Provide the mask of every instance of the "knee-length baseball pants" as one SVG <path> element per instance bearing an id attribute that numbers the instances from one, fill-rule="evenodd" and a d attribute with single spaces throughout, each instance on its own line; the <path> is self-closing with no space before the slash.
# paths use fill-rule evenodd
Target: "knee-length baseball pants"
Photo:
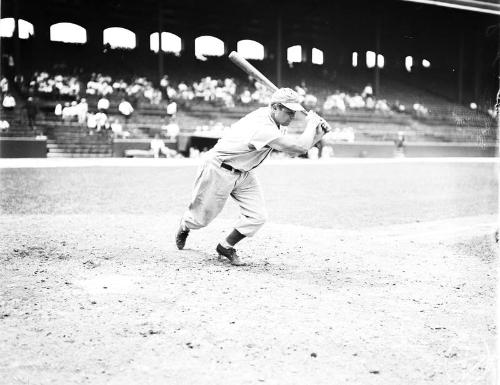
<path id="1" fill-rule="evenodd" d="M 234 228 L 242 234 L 249 237 L 254 235 L 263 225 L 267 219 L 267 213 L 260 185 L 253 171 L 243 172 L 230 171 L 220 167 L 221 162 L 215 158 L 208 158 L 199 168 L 195 183 L 192 199 L 188 209 L 183 215 L 182 222 L 187 229 L 197 229 L 207 226 L 221 211 L 230 195 L 240 206 L 240 216 Z"/>

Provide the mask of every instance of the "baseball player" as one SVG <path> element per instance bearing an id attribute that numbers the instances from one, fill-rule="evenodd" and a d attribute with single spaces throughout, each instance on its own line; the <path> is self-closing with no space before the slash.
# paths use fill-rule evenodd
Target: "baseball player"
<path id="1" fill-rule="evenodd" d="M 240 266 L 245 264 L 237 254 L 234 246 L 245 237 L 251 237 L 260 229 L 267 219 L 267 214 L 261 189 L 254 171 L 274 149 L 296 155 L 305 153 L 324 136 L 324 132 L 320 125 L 328 126 L 326 121 L 313 112 L 309 112 L 306 119 L 306 126 L 301 136 L 286 135 L 285 130 L 294 118 L 297 111 L 304 110 L 299 101 L 299 95 L 290 88 L 280 88 L 272 95 L 270 106 L 259 108 L 245 116 L 232 126 L 206 155 L 204 162 L 200 167 L 196 179 L 191 203 L 182 217 L 176 236 L 177 249 L 183 249 L 190 231 L 207 226 L 221 211 L 230 195 L 240 205 L 241 215 L 231 233 L 217 245 L 216 250 L 220 257 L 226 257 L 232 265 Z"/>

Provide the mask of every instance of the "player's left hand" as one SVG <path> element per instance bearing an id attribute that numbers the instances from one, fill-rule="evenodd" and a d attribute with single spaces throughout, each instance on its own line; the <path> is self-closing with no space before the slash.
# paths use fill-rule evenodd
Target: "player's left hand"
<path id="1" fill-rule="evenodd" d="M 328 132 L 330 132 L 332 130 L 331 126 L 327 123 L 325 119 L 321 118 L 320 119 L 320 123 L 317 128 L 318 132 L 325 134 Z"/>

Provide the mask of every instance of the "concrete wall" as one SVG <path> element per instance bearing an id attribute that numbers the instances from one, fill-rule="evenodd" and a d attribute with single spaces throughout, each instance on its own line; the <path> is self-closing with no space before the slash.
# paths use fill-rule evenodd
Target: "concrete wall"
<path id="1" fill-rule="evenodd" d="M 44 139 L 13 137 L 7 138 L 0 138 L 0 158 L 47 158 L 47 140 Z"/>
<path id="2" fill-rule="evenodd" d="M 151 139 L 115 139 L 113 143 L 113 148 L 112 152 L 114 157 L 124 157 L 125 153 L 125 150 L 144 150 L 146 151 L 150 149 L 150 145 Z M 177 142 L 170 140 L 164 140 L 165 146 L 171 149 L 177 150 Z"/>
<path id="3" fill-rule="evenodd" d="M 485 145 L 477 144 L 455 143 L 407 143 L 404 148 L 403 152 L 406 157 L 493 157 L 497 155 L 499 147 L 492 144 Z M 334 157 L 365 157 L 388 158 L 400 155 L 396 152 L 395 145 L 391 142 L 366 142 L 362 143 L 339 143 L 333 144 Z"/>

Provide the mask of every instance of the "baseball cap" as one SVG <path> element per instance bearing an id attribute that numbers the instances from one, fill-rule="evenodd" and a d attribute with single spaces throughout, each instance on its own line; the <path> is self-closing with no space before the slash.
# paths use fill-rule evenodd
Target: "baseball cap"
<path id="1" fill-rule="evenodd" d="M 271 97 L 271 104 L 277 103 L 281 104 L 287 108 L 294 111 L 300 111 L 304 109 L 300 103 L 300 98 L 298 94 L 293 90 L 289 88 L 281 88 L 274 92 L 274 93 Z"/>

